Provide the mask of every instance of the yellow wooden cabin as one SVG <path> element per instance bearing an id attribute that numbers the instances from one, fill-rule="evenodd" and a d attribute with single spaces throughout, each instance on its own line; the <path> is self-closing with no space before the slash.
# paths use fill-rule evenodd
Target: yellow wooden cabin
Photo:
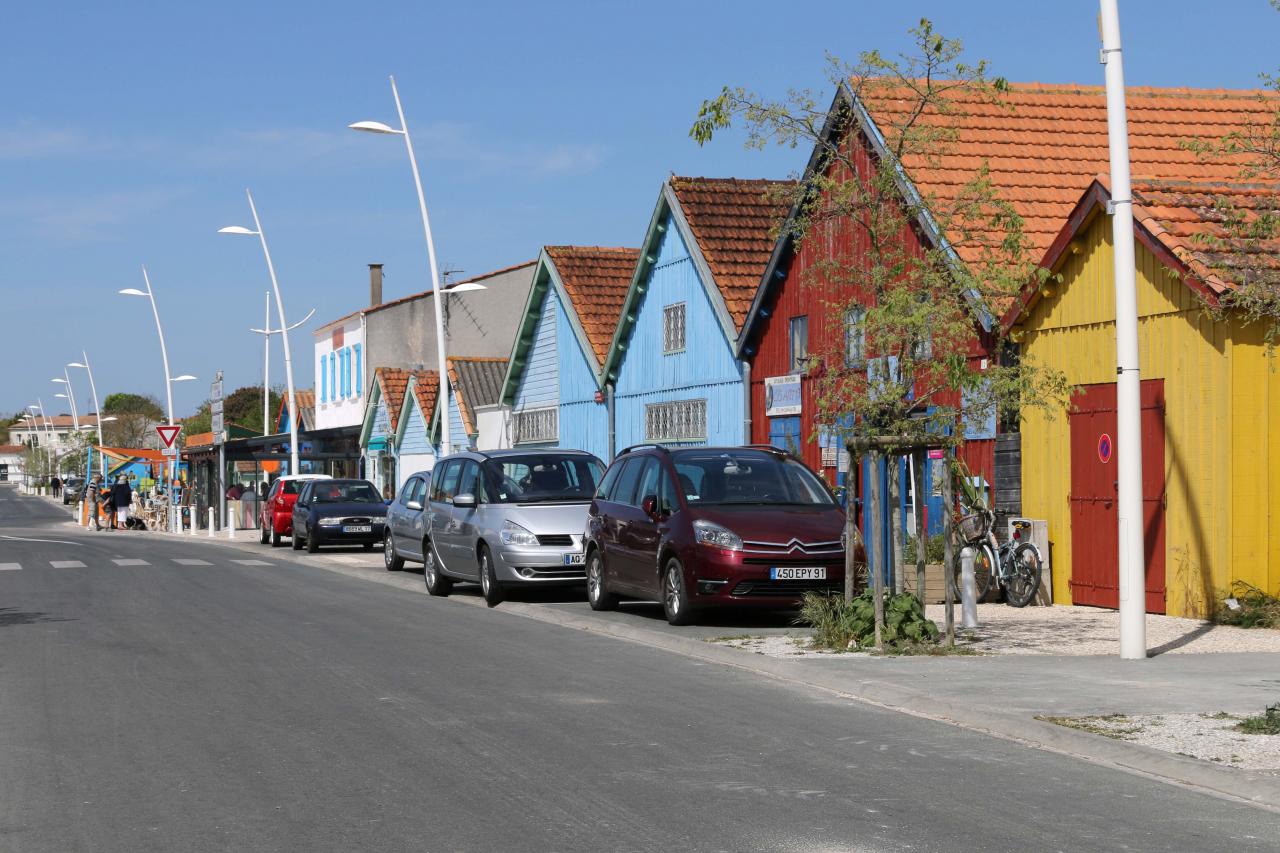
<path id="1" fill-rule="evenodd" d="M 1143 466 L 1148 611 L 1195 617 L 1209 616 L 1238 580 L 1280 594 L 1280 363 L 1268 354 L 1260 324 L 1247 325 L 1229 311 L 1217 321 L 1206 309 L 1232 287 L 1206 265 L 1194 235 L 1208 231 L 1212 199 L 1226 192 L 1243 198 L 1265 191 L 1257 187 L 1135 181 L 1134 202 L 1142 400 Z M 1091 184 L 1047 254 L 1043 265 L 1058 275 L 1046 286 L 1030 292 L 1005 317 L 1025 359 L 1060 369 L 1078 390 L 1069 409 L 1049 418 L 1028 409 L 1022 428 L 1022 509 L 1025 516 L 1049 520 L 1054 602 L 1116 607 L 1118 578 L 1115 503 L 1115 317 L 1111 218 L 1105 213 L 1109 194 L 1104 177 Z"/>

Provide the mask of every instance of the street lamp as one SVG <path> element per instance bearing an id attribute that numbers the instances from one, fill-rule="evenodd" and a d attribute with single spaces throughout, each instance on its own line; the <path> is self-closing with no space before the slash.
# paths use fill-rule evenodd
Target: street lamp
<path id="1" fill-rule="evenodd" d="M 100 447 L 105 446 L 105 439 L 102 429 L 102 424 L 107 420 L 114 420 L 115 418 L 104 419 L 101 414 L 101 409 L 96 391 L 96 386 L 87 355 L 87 351 L 82 351 L 83 362 L 69 362 L 66 367 L 85 369 L 88 375 L 91 388 L 98 427 L 98 438 Z M 100 451 L 100 461 L 101 471 L 105 482 L 106 470 L 106 456 L 105 451 Z"/>
<path id="2" fill-rule="evenodd" d="M 51 382 L 59 384 L 65 387 L 66 393 L 59 393 L 54 396 L 68 399 L 72 410 L 73 431 L 78 432 L 80 429 L 80 423 L 72 385 L 68 375 L 64 366 L 64 378 L 55 377 L 51 378 Z M 91 450 L 87 459 L 87 463 L 91 466 Z"/>
<path id="3" fill-rule="evenodd" d="M 266 314 L 266 321 L 263 328 L 250 328 L 251 332 L 263 335 L 264 339 L 263 425 L 263 436 L 268 435 L 269 405 L 269 350 L 270 336 L 274 334 L 280 334 L 282 329 L 270 329 L 270 294 L 268 293 L 268 298 Z M 288 326 L 289 332 L 307 323 L 315 313 L 314 307 L 303 319 Z"/>
<path id="4" fill-rule="evenodd" d="M 262 247 L 274 293 L 280 324 L 284 351 L 290 416 L 290 451 L 291 457 L 290 474 L 300 474 L 297 428 L 298 413 L 291 361 L 291 353 L 288 335 L 289 327 L 286 320 L 280 289 L 267 243 L 251 192 L 245 189 L 255 226 L 252 230 L 242 226 L 230 226 L 219 229 L 218 233 L 258 236 Z"/>
<path id="5" fill-rule="evenodd" d="M 359 121 L 348 125 L 351 129 L 370 133 L 400 135 L 404 137 L 418 198 L 427 246 L 432 288 L 435 299 L 435 320 L 437 343 L 437 352 L 441 399 L 448 400 L 449 386 L 438 270 L 433 238 L 420 175 L 407 123 L 394 79 L 391 75 L 390 82 L 400 122 L 399 130 L 377 121 Z M 441 436 L 444 453 L 450 452 L 449 417 L 442 417 Z"/>
<path id="6" fill-rule="evenodd" d="M 127 288 L 119 291 L 121 295 L 147 297 L 150 301 L 157 329 L 161 349 L 163 366 L 165 377 L 168 414 L 168 422 L 171 426 L 175 424 L 175 419 L 172 395 L 172 383 L 178 381 L 187 381 L 197 378 L 191 375 L 185 374 L 175 378 L 171 377 L 164 335 L 149 278 L 145 265 L 142 268 L 146 292 L 133 288 Z M 177 462 L 176 457 L 171 457 L 170 468 L 170 483 L 176 478 L 176 466 Z"/>

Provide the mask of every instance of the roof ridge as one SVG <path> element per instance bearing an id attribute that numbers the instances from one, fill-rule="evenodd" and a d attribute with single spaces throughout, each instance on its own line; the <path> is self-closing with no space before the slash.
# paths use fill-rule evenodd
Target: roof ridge
<path id="1" fill-rule="evenodd" d="M 1174 86 L 1166 87 L 1145 85 L 1139 86 L 1125 86 L 1126 94 L 1198 97 L 1211 97 L 1234 98 L 1259 96 L 1280 98 L 1280 93 L 1264 88 L 1251 89 L 1241 88 Z M 1071 82 L 1007 81 L 1008 91 L 1028 93 L 1041 92 L 1067 94 L 1105 94 L 1105 86 L 1101 84 L 1087 84 Z M 900 86 L 904 83 L 897 78 L 883 77 L 866 78 L 873 82 L 882 82 Z M 956 82 L 948 80 L 934 80 L 935 83 Z"/>

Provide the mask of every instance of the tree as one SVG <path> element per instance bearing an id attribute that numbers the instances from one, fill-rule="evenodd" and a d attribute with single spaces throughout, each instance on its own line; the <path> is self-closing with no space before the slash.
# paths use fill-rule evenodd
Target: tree
<path id="1" fill-rule="evenodd" d="M 154 444 L 154 426 L 166 418 L 159 402 L 153 396 L 128 393 L 115 393 L 106 397 L 102 403 L 103 415 L 117 419 L 103 424 L 103 443 L 109 446 L 134 448 Z"/>
<path id="2" fill-rule="evenodd" d="M 257 432 L 262 431 L 262 386 L 248 386 L 237 389 L 224 399 L 223 409 L 225 425 L 235 424 Z M 200 405 L 195 414 L 185 419 L 183 423 L 185 435 L 195 435 L 212 430 L 211 401 L 207 400 Z M 275 388 L 269 392 L 269 401 L 268 405 L 270 417 L 274 418 L 280 404 L 281 395 Z"/>
<path id="3" fill-rule="evenodd" d="M 994 413 L 1015 423 L 1021 410 L 1032 406 L 1051 412 L 1060 411 L 1069 391 L 1064 375 L 1022 359 L 1002 356 L 1012 348 L 1002 336 L 999 317 L 1024 287 L 1045 279 L 1022 232 L 1022 217 L 998 193 L 983 166 L 946 197 L 923 193 L 910 180 L 912 170 L 938 164 L 958 141 L 957 121 L 928 121 L 925 117 L 956 116 L 964 110 L 956 95 L 979 96 L 999 105 L 1006 82 L 988 75 L 986 62 L 966 63 L 961 43 L 939 35 L 927 19 L 910 31 L 915 51 L 898 57 L 865 51 L 854 66 L 828 57 L 829 80 L 844 94 L 829 111 L 808 91 L 793 91 L 780 102 L 729 86 L 702 106 L 690 135 L 702 145 L 738 121 L 745 128 L 750 149 L 773 144 L 812 149 L 816 156 L 800 182 L 780 188 L 794 211 L 787 225 L 798 251 L 808 240 L 826 248 L 800 285 L 823 309 L 823 322 L 835 324 L 832 351 L 811 351 L 807 372 L 814 384 L 816 417 L 804 439 L 813 441 L 821 430 L 838 436 L 846 447 L 896 455 L 927 444 L 959 445 L 966 420 L 987 421 Z M 877 125 L 884 141 L 878 153 L 865 146 L 857 117 L 860 104 L 894 104 Z"/>

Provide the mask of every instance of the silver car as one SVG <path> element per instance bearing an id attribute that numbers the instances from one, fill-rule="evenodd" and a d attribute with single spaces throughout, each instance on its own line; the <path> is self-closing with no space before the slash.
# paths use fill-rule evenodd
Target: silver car
<path id="1" fill-rule="evenodd" d="M 597 457 L 582 451 L 551 449 L 458 452 L 437 462 L 423 496 L 422 547 L 426 585 L 430 595 L 447 596 L 455 581 L 478 582 L 490 607 L 502 602 L 505 589 L 520 585 L 585 584 L 583 541 L 588 509 L 605 467 Z"/>

